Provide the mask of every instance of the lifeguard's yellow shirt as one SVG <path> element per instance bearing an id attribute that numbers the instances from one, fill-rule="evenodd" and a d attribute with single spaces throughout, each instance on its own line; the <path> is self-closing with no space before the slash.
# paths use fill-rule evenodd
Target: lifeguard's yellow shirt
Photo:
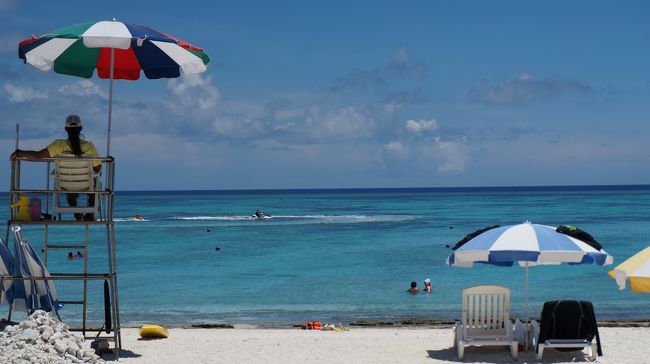
<path id="1" fill-rule="evenodd" d="M 75 157 L 69 144 L 67 139 L 57 139 L 47 146 L 47 149 L 51 157 Z M 81 151 L 82 151 L 84 157 L 99 157 L 98 153 L 93 143 L 85 140 L 80 140 Z M 92 166 L 95 167 L 101 165 L 101 161 L 97 160 L 92 160 Z"/>

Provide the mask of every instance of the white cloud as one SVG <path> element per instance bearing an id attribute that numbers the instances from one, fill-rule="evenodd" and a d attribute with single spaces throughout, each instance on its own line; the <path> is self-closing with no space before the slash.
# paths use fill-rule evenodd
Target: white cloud
<path id="1" fill-rule="evenodd" d="M 449 141 L 443 141 L 436 139 L 434 144 L 435 148 L 438 153 L 437 162 L 438 160 L 438 171 L 444 173 L 461 172 L 465 171 L 466 166 L 468 159 L 468 155 L 463 142 Z"/>
<path id="2" fill-rule="evenodd" d="M 273 129 L 276 130 L 288 130 L 295 127 L 297 125 L 293 122 L 288 122 L 290 123 L 282 124 L 278 124 L 273 126 Z"/>
<path id="3" fill-rule="evenodd" d="M 404 148 L 401 142 L 397 141 L 393 141 L 395 142 L 390 142 L 383 145 L 386 150 L 392 151 L 399 152 L 403 151 Z"/>
<path id="4" fill-rule="evenodd" d="M 535 79 L 533 78 L 535 77 L 531 74 L 527 72 L 521 72 L 518 77 L 519 80 L 522 81 L 527 81 Z"/>
<path id="5" fill-rule="evenodd" d="M 408 53 L 409 51 L 408 47 L 404 44 L 400 45 L 400 46 L 396 52 L 395 59 L 396 62 L 401 64 L 405 64 L 409 61 L 409 57 Z"/>
<path id="6" fill-rule="evenodd" d="M 151 133 L 134 134 L 118 136 L 112 139 L 112 144 L 111 151 L 116 157 L 123 156 L 129 156 L 123 160 L 133 164 L 162 164 L 169 167 L 176 166 L 203 168 L 207 166 L 216 165 L 221 162 L 220 157 L 211 153 L 212 146 L 208 143 L 194 140 L 186 140 L 166 135 Z M 148 153 L 141 153 L 144 149 Z"/>
<path id="7" fill-rule="evenodd" d="M 199 74 L 182 77 L 178 79 L 170 79 L 167 83 L 167 87 L 185 106 L 196 107 L 203 111 L 213 108 L 219 101 L 221 97 L 219 90 L 212 84 L 212 76 L 203 77 Z"/>
<path id="8" fill-rule="evenodd" d="M 568 94 L 585 95 L 595 91 L 593 87 L 578 80 L 555 78 L 538 79 L 532 74 L 527 72 L 523 72 L 518 75 L 516 79 L 508 80 L 504 80 L 494 84 L 484 80 L 470 89 L 468 93 L 468 99 L 473 102 L 477 102 L 489 105 L 503 104 L 518 105 L 526 105 L 537 101 L 554 99 Z"/>
<path id="9" fill-rule="evenodd" d="M 71 84 L 64 85 L 59 88 L 58 92 L 64 95 L 69 95 L 85 97 L 90 96 L 94 96 L 96 95 L 106 99 L 107 97 L 106 93 L 97 85 L 93 82 L 89 80 L 84 79 Z"/>
<path id="10" fill-rule="evenodd" d="M 9 96 L 9 101 L 13 103 L 19 103 L 26 102 L 38 99 L 48 99 L 48 96 L 46 92 L 38 91 L 28 86 L 26 87 L 22 87 L 16 86 L 10 83 L 6 83 L 3 87 L 3 89 Z"/>
<path id="11" fill-rule="evenodd" d="M 412 78 L 416 80 L 420 80 L 424 78 L 427 68 L 425 63 L 411 61 L 409 54 L 409 49 L 407 45 L 403 44 L 396 50 L 394 60 L 387 65 L 386 70 L 387 73 L 404 77 L 405 76 Z"/>
<path id="12" fill-rule="evenodd" d="M 384 165 L 390 170 L 398 173 L 419 174 L 423 175 L 432 174 L 443 175 L 464 172 L 469 161 L 470 149 L 464 139 L 455 141 L 451 140 L 442 140 L 436 136 L 436 138 L 397 140 L 382 144 Z"/>
<path id="13" fill-rule="evenodd" d="M 267 124 L 260 120 L 242 116 L 237 116 L 227 115 L 218 117 L 212 122 L 213 131 L 221 135 L 232 138 L 237 138 L 246 139 L 261 135 L 268 131 Z"/>
<path id="14" fill-rule="evenodd" d="M 417 134 L 426 131 L 434 131 L 437 127 L 437 123 L 435 119 L 429 120 L 418 120 L 420 121 L 413 120 L 409 120 L 405 122 L 405 127 L 410 131 Z"/>
<path id="15" fill-rule="evenodd" d="M 321 107 L 311 106 L 308 111 L 307 123 L 311 126 L 311 133 L 315 136 L 321 138 L 351 139 L 362 138 L 370 136 L 375 126 L 373 117 L 356 106 L 348 106 L 342 107 L 332 110 L 323 110 Z"/>
<path id="16" fill-rule="evenodd" d="M 383 145 L 384 150 L 385 150 L 394 155 L 398 157 L 403 158 L 407 156 L 409 152 L 400 141 L 392 141 L 394 142 L 390 142 Z"/>

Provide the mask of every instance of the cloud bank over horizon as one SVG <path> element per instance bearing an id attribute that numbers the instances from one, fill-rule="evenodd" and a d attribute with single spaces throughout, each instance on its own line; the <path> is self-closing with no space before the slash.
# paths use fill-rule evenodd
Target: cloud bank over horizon
<path id="1" fill-rule="evenodd" d="M 262 24 L 224 25 L 231 33 L 202 37 L 206 26 L 179 20 L 185 26 L 189 39 L 195 36 L 214 61 L 207 73 L 167 80 L 116 81 L 114 85 L 111 153 L 118 157 L 125 172 L 120 175 L 126 189 L 205 188 L 282 188 L 451 186 L 631 183 L 650 183 L 650 153 L 642 145 L 650 130 L 646 122 L 649 76 L 607 57 L 611 51 L 590 48 L 587 42 L 578 50 L 549 29 L 549 44 L 564 52 L 562 58 L 554 58 L 546 47 L 543 61 L 534 46 L 521 43 L 511 27 L 458 29 L 442 20 L 421 29 L 414 23 L 375 38 L 331 29 L 331 34 L 307 27 L 304 34 L 276 32 Z M 21 127 L 21 147 L 43 148 L 51 138 L 64 138 L 63 121 L 69 113 L 81 114 L 85 135 L 104 153 L 108 110 L 108 81 L 96 78 L 82 79 L 40 71 L 17 60 L 15 41 L 29 37 L 22 34 L 23 25 L 0 25 L 5 41 L 0 42 L 0 106 L 4 110 L 3 125 L 10 132 L 18 121 Z M 0 15 L 9 18 L 28 10 L 24 3 L 0 1 Z M 11 132 L 0 138 L 7 156 L 15 144 Z M 145 169 L 155 180 L 147 185 L 136 176 Z M 522 28 L 534 45 L 536 31 Z M 624 45 L 602 42 L 599 46 L 610 49 Z M 49 19 L 46 28 L 56 29 L 62 25 Z M 179 171 L 173 179 L 167 175 L 171 165 Z M 479 37 L 480 33 L 501 35 L 492 39 Z M 289 68 L 295 73 L 268 72 Z M 437 30 L 423 34 L 415 31 L 429 28 Z M 278 30 L 292 25 L 279 23 Z M 374 22 L 366 24 L 377 32 Z"/>

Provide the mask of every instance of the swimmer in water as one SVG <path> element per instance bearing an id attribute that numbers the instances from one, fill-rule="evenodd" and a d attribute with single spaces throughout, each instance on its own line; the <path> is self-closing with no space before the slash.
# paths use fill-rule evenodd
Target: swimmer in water
<path id="1" fill-rule="evenodd" d="M 424 280 L 424 286 L 423 291 L 426 292 L 432 292 L 432 287 L 431 282 L 429 278 L 428 278 Z"/>
<path id="2" fill-rule="evenodd" d="M 417 288 L 417 283 L 414 281 L 412 281 L 409 289 L 407 289 L 407 293 L 408 292 L 412 294 L 417 294 L 420 290 L 421 289 Z"/>

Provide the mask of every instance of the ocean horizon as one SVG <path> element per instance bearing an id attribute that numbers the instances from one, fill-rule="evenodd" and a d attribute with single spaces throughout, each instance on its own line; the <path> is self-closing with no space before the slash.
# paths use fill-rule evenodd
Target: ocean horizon
<path id="1" fill-rule="evenodd" d="M 595 184 L 593 185 L 525 185 L 519 186 L 515 185 L 511 186 L 466 186 L 444 187 L 343 187 L 321 188 L 281 188 L 259 189 L 197 189 L 161 190 L 126 190 L 116 191 L 116 194 L 143 193 L 165 193 L 170 192 L 193 193 L 209 192 L 230 194 L 228 193 L 261 193 L 284 192 L 308 193 L 313 192 L 362 192 L 385 191 L 424 192 L 428 191 L 435 192 L 496 192 L 501 191 L 505 192 L 522 191 L 564 191 L 615 190 L 623 190 L 650 189 L 650 184 L 629 184 L 601 185 Z"/>
<path id="2" fill-rule="evenodd" d="M 606 272 L 650 243 L 650 185 L 584 186 L 538 186 L 236 190 L 116 191 L 115 220 L 120 315 L 124 326 L 153 322 L 179 326 L 197 323 L 220 323 L 278 325 L 308 321 L 345 322 L 368 320 L 436 319 L 449 321 L 459 317 L 462 287 L 479 284 L 500 284 L 511 288 L 513 317 L 524 317 L 523 292 L 524 270 L 517 267 L 476 266 L 468 270 L 444 265 L 450 246 L 477 229 L 497 224 L 508 225 L 525 221 L 554 226 L 569 223 L 591 233 L 615 259 L 612 266 L 568 265 L 529 268 L 530 290 L 529 316 L 537 315 L 544 301 L 560 299 L 581 299 L 593 301 L 598 319 L 649 319 L 647 296 L 619 290 Z M 90 266 L 105 271 L 105 243 L 100 227 L 91 231 Z M 62 250 L 47 258 L 52 272 L 78 272 L 83 262 L 67 260 Z M 90 284 L 89 318 L 99 320 L 104 316 L 101 285 Z M 67 242 L 78 238 L 80 230 L 70 226 L 50 227 L 50 241 Z M 39 252 L 43 244 L 43 226 L 24 225 L 24 234 Z M 79 283 L 56 282 L 60 297 L 72 299 L 79 294 Z M 405 292 L 412 280 L 420 286 L 427 277 L 433 282 L 433 292 L 410 295 Z M 80 317 L 77 307 L 67 306 L 60 311 L 63 319 L 73 323 Z M 250 218 L 257 208 L 274 217 L 261 222 Z M 134 213 L 141 213 L 145 221 L 133 221 Z M 7 193 L 2 193 L 0 201 L 7 203 Z M 7 220 L 7 209 L 0 216 Z"/>

